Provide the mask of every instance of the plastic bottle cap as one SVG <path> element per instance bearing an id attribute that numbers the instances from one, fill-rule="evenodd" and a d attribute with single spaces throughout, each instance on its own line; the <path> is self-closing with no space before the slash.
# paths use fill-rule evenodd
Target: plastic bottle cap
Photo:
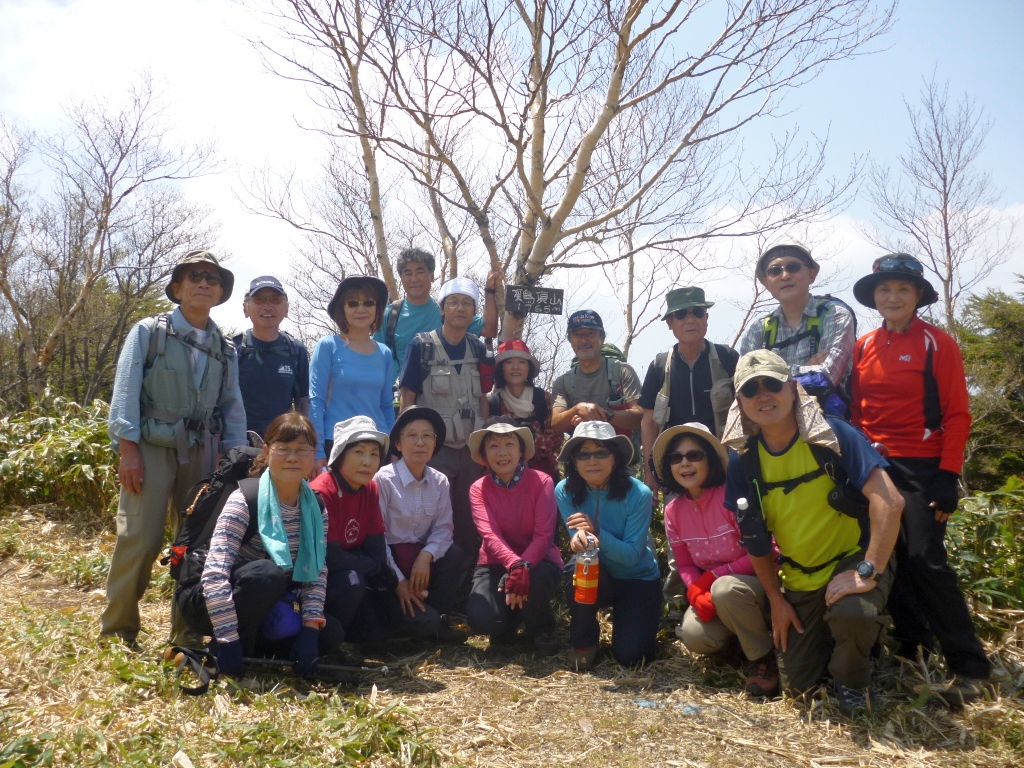
<path id="1" fill-rule="evenodd" d="M 740 510 L 747 510 L 749 506 L 748 500 L 744 497 L 737 499 L 737 508 Z"/>

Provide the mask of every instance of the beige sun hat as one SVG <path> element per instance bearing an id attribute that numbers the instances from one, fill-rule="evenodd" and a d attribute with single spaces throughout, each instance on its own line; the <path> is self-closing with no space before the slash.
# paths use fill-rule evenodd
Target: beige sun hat
<path id="1" fill-rule="evenodd" d="M 600 442 L 614 442 L 618 447 L 626 465 L 631 464 L 633 457 L 633 444 L 629 437 L 620 434 L 616 434 L 615 429 L 610 423 L 603 421 L 586 421 L 578 424 L 569 440 L 563 446 L 558 457 L 559 462 L 566 463 L 570 461 L 574 452 L 579 445 L 587 440 L 594 440 Z"/>
<path id="2" fill-rule="evenodd" d="M 388 455 L 389 436 L 377 429 L 376 424 L 372 418 L 365 416 L 355 416 L 335 424 L 333 435 L 333 443 L 328 465 L 332 467 L 341 456 L 347 446 L 354 443 L 368 441 L 381 443 L 381 461 Z"/>
<path id="3" fill-rule="evenodd" d="M 652 455 L 655 471 L 660 477 L 665 454 L 676 436 L 683 434 L 691 434 L 706 441 L 715 451 L 721 461 L 723 469 L 728 468 L 728 451 L 712 432 L 703 423 L 692 422 L 668 428 L 659 435 L 653 446 Z"/>
<path id="4" fill-rule="evenodd" d="M 535 451 L 534 439 L 532 430 L 528 427 L 502 422 L 498 422 L 475 431 L 470 434 L 467 443 L 474 461 L 486 467 L 487 463 L 480 455 L 480 446 L 488 433 L 500 434 L 517 434 L 524 443 L 523 459 L 528 460 L 534 457 Z"/>

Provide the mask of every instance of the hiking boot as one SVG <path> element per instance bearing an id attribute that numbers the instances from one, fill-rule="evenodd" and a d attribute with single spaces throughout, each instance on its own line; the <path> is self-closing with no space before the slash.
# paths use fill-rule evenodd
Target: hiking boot
<path id="1" fill-rule="evenodd" d="M 943 684 L 921 684 L 914 687 L 915 693 L 919 695 L 932 693 L 944 701 L 948 706 L 958 708 L 985 697 L 989 693 L 986 681 L 962 676 L 954 676 L 952 680 Z"/>
<path id="2" fill-rule="evenodd" d="M 437 631 L 436 639 L 439 644 L 448 645 L 460 645 L 465 643 L 468 638 L 468 633 L 464 630 L 453 627 L 448 622 L 442 622 Z"/>
<path id="3" fill-rule="evenodd" d="M 571 648 L 567 665 L 570 670 L 581 672 L 590 670 L 594 667 L 598 651 L 597 645 L 580 648 Z"/>
<path id="4" fill-rule="evenodd" d="M 533 642 L 536 655 L 544 657 L 554 655 L 558 652 L 560 645 L 554 633 L 550 632 L 544 632 L 534 637 Z"/>
<path id="5" fill-rule="evenodd" d="M 779 675 L 775 652 L 771 651 L 762 658 L 752 662 L 749 672 L 745 680 L 745 691 L 749 696 L 770 698 L 777 695 L 779 691 Z"/>
<path id="6" fill-rule="evenodd" d="M 870 710 L 870 695 L 868 689 L 859 689 L 847 686 L 837 682 L 834 686 L 839 705 L 840 712 L 848 718 L 852 719 L 869 714 Z"/>

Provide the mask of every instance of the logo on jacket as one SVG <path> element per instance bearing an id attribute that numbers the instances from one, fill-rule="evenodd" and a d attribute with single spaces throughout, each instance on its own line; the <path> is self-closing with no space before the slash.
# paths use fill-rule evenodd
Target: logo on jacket
<path id="1" fill-rule="evenodd" d="M 900 355 L 897 359 L 901 362 L 908 362 L 908 363 L 912 361 L 912 356 L 910 355 Z"/>

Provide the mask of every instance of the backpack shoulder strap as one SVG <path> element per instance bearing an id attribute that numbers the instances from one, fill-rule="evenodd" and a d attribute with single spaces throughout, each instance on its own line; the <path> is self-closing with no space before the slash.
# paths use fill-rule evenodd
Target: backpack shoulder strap
<path id="1" fill-rule="evenodd" d="M 257 533 L 259 524 L 258 511 L 259 478 L 246 477 L 239 481 L 238 486 L 239 490 L 243 493 L 249 510 L 249 521 L 244 535 L 242 541 L 243 545 L 249 542 Z"/>
<path id="2" fill-rule="evenodd" d="M 400 299 L 389 304 L 387 311 L 387 316 L 384 323 L 385 329 L 385 344 L 391 349 L 393 354 L 397 357 L 395 333 L 400 316 L 401 307 L 404 300 Z"/>
<path id="3" fill-rule="evenodd" d="M 779 321 L 775 313 L 773 312 L 763 318 L 763 337 L 762 344 L 763 348 L 768 349 L 774 348 L 778 333 Z"/>
<path id="4" fill-rule="evenodd" d="M 162 313 L 154 317 L 147 318 L 143 321 L 149 329 L 150 333 L 149 343 L 144 368 L 149 369 L 153 364 L 157 356 L 165 354 L 168 335 L 175 335 L 170 322 L 170 313 Z"/>
<path id="5" fill-rule="evenodd" d="M 533 389 L 533 398 L 534 414 L 537 419 L 542 424 L 546 423 L 549 415 L 547 405 L 546 392 L 540 387 L 534 384 Z"/>

